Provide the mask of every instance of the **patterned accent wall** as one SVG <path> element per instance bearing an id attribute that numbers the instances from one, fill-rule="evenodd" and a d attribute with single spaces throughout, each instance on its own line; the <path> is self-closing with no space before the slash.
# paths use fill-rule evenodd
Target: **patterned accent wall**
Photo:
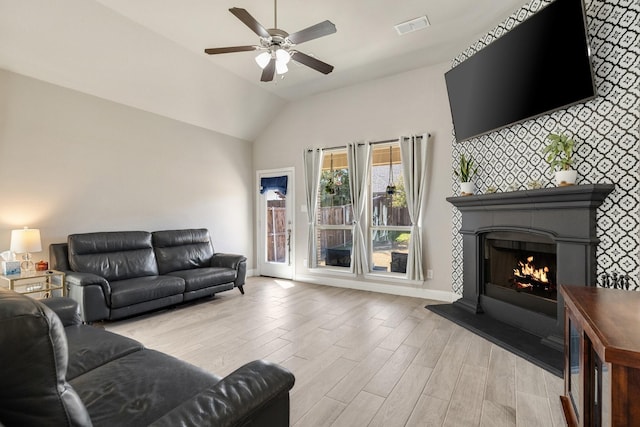
<path id="1" fill-rule="evenodd" d="M 553 187 L 553 176 L 541 153 L 547 135 L 551 132 L 567 132 L 575 136 L 576 144 L 575 164 L 578 171 L 578 183 L 613 183 L 617 186 L 597 212 L 597 235 L 601 241 L 597 251 L 597 272 L 599 279 L 603 273 L 629 274 L 632 288 L 636 288 L 640 280 L 640 232 L 639 113 L 640 97 L 639 86 L 640 6 L 638 0 L 585 0 L 588 31 L 598 96 L 593 100 L 460 143 L 453 142 L 452 167 L 456 165 L 461 153 L 472 155 L 479 167 L 475 181 L 477 193 L 484 193 L 490 185 L 502 191 L 515 184 L 522 191 L 532 179 L 539 181 L 546 187 Z M 484 47 L 551 2 L 547 0 L 533 0 L 453 60 L 454 66 Z M 462 240 L 459 234 L 462 219 L 458 210 L 453 207 L 453 291 L 462 294 Z M 452 175 L 452 188 L 454 196 L 459 193 L 459 184 Z M 560 64 L 550 68 L 549 72 L 563 72 Z M 561 34 L 562 28 L 548 30 Z"/>

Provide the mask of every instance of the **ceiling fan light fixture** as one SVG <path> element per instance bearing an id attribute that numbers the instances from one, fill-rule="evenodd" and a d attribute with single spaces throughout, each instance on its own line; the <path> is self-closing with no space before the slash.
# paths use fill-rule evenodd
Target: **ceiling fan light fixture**
<path id="1" fill-rule="evenodd" d="M 287 64 L 281 61 L 277 60 L 276 61 L 276 73 L 279 74 L 284 74 L 289 71 L 288 70 Z"/>
<path id="2" fill-rule="evenodd" d="M 256 63 L 258 64 L 261 69 L 263 69 L 268 65 L 271 60 L 271 56 L 270 52 L 264 52 L 260 53 L 255 59 Z"/>
<path id="3" fill-rule="evenodd" d="M 289 33 L 279 28 L 277 22 L 277 0 L 274 0 L 274 7 L 275 23 L 274 28 L 267 29 L 262 25 L 244 8 L 233 7 L 228 10 L 259 37 L 259 45 L 232 46 L 217 48 L 208 48 L 203 51 L 210 55 L 223 54 L 236 52 L 259 51 L 260 53 L 255 57 L 255 61 L 262 70 L 260 82 L 269 82 L 273 80 L 276 73 L 281 75 L 288 72 L 287 64 L 292 59 L 296 62 L 324 74 L 328 74 L 333 71 L 334 67 L 313 57 L 292 49 L 302 43 L 332 34 L 336 32 L 336 27 L 332 22 L 326 20 L 293 33 Z"/>
<path id="4" fill-rule="evenodd" d="M 286 64 L 290 61 L 291 57 L 290 53 L 285 50 L 281 48 L 276 50 L 275 54 L 277 61 Z"/>

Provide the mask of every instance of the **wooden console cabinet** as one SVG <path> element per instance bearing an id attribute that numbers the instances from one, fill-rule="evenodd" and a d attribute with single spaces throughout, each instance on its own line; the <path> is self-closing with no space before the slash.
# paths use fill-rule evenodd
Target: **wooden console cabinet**
<path id="1" fill-rule="evenodd" d="M 565 311 L 565 340 L 564 395 L 560 397 L 568 426 L 640 426 L 640 292 L 579 286 L 560 286 L 560 292 L 564 299 Z"/>

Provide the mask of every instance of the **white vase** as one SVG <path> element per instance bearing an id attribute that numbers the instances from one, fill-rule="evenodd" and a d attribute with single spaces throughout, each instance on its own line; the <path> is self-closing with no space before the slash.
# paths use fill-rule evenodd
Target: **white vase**
<path id="1" fill-rule="evenodd" d="M 460 185 L 460 191 L 462 196 L 464 196 L 473 195 L 475 191 L 474 183 L 472 182 L 461 182 Z"/>
<path id="2" fill-rule="evenodd" d="M 576 181 L 577 177 L 577 170 L 561 170 L 555 172 L 555 178 L 557 186 L 567 186 L 574 185 Z"/>

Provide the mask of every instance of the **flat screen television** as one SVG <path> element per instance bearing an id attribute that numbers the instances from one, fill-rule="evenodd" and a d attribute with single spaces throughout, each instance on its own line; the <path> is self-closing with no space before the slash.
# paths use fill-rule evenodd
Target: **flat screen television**
<path id="1" fill-rule="evenodd" d="M 543 114 L 594 98 L 596 93 L 587 34 L 583 0 L 556 0 L 551 3 L 473 55 L 445 73 L 445 77 L 455 134 L 457 141 L 464 141 Z"/>

